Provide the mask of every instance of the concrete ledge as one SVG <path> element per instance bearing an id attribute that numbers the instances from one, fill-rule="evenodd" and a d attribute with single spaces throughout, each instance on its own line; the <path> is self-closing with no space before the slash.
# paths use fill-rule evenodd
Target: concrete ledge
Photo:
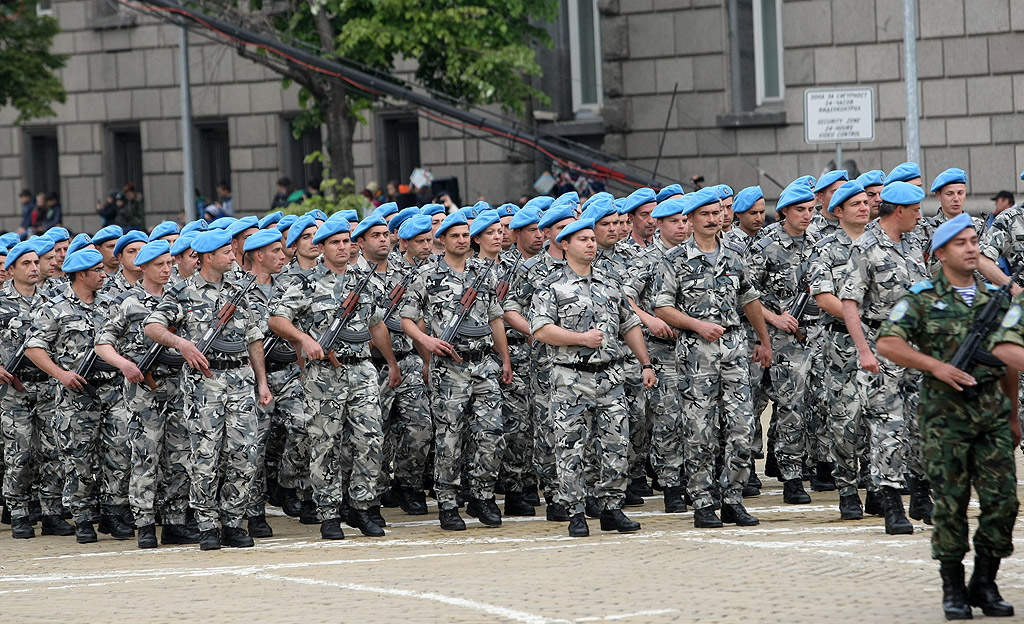
<path id="1" fill-rule="evenodd" d="M 738 113 L 728 113 L 716 115 L 716 126 L 724 128 L 754 127 L 773 126 L 783 126 L 787 125 L 785 110 L 778 110 L 776 111 L 754 111 Z"/>

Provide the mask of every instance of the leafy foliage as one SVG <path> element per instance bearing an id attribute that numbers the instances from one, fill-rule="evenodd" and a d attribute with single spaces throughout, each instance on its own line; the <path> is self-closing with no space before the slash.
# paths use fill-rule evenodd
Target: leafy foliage
<path id="1" fill-rule="evenodd" d="M 49 51 L 53 38 L 60 30 L 56 20 L 48 16 L 37 16 L 35 0 L 3 2 L 0 8 L 0 35 L 0 106 L 12 105 L 18 112 L 17 123 L 37 118 L 55 115 L 51 103 L 66 101 L 66 94 L 62 84 L 53 72 L 64 66 L 67 56 L 53 54 Z"/>

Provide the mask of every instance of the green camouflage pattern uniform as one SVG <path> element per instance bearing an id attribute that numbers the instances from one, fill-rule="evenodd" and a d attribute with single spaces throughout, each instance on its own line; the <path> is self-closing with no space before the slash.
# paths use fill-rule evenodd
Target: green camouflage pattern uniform
<path id="1" fill-rule="evenodd" d="M 801 478 L 804 458 L 813 451 L 808 442 L 808 435 L 816 430 L 817 403 L 812 401 L 813 393 L 808 382 L 812 378 L 822 379 L 820 347 L 823 330 L 819 321 L 820 311 L 811 299 L 799 324 L 805 336 L 803 341 L 769 324 L 772 341 L 773 361 L 769 371 L 771 385 L 768 391 L 774 406 L 768 438 L 775 441 L 774 447 L 780 472 L 784 481 Z M 787 313 L 806 284 L 808 262 L 817 239 L 807 232 L 802 237 L 792 237 L 780 225 L 762 236 L 752 245 L 747 266 L 751 282 L 760 295 L 761 304 L 776 314 Z"/>
<path id="2" fill-rule="evenodd" d="M 95 369 L 86 377 L 100 399 L 93 399 L 86 392 L 73 391 L 61 385 L 57 388 L 55 434 L 65 474 L 64 501 L 71 511 L 76 523 L 95 522 L 101 513 L 118 513 L 127 505 L 130 468 L 130 452 L 126 420 L 113 409 L 122 401 L 121 387 L 114 372 L 99 372 Z M 96 333 L 104 321 L 110 304 L 98 292 L 92 304 L 81 301 L 69 285 L 62 295 L 50 300 L 47 305 L 35 311 L 27 347 L 44 349 L 60 368 L 74 372 L 93 347 Z"/>
<path id="3" fill-rule="evenodd" d="M 748 364 L 750 353 L 747 337 L 738 310 L 748 304 L 758 300 L 759 293 L 747 276 L 741 258 L 721 243 L 711 259 L 691 238 L 667 253 L 662 286 L 655 299 L 654 307 L 672 307 L 695 319 L 715 323 L 726 329 L 723 335 L 715 342 L 708 342 L 695 332 L 681 331 L 676 353 L 680 379 L 685 380 L 679 387 L 685 420 L 684 442 L 688 493 L 697 509 L 712 507 L 721 487 L 721 503 L 742 505 L 742 490 L 749 478 L 751 463 L 751 441 L 754 430 Z M 722 457 L 721 475 L 716 469 L 717 457 Z"/>
<path id="4" fill-rule="evenodd" d="M 456 508 L 456 494 L 461 486 L 461 476 L 464 471 L 469 475 L 471 496 L 481 500 L 491 499 L 504 455 L 504 445 L 500 387 L 501 367 L 493 351 L 493 339 L 490 333 L 480 337 L 471 337 L 460 331 L 453 345 L 463 360 L 461 364 L 446 356 L 433 356 L 430 363 L 430 399 L 435 428 L 435 489 L 440 510 Z M 465 273 L 457 272 L 442 258 L 424 265 L 408 288 L 399 312 L 402 318 L 425 322 L 429 334 L 439 338 L 460 307 L 459 302 L 465 289 L 471 285 L 485 268 L 484 263 L 474 258 L 467 259 Z M 462 328 L 486 326 L 490 321 L 501 317 L 502 311 L 495 294 L 496 283 L 492 276 L 485 280 Z"/>
<path id="5" fill-rule="evenodd" d="M 128 495 L 137 526 L 155 525 L 157 511 L 165 524 L 184 525 L 189 496 L 190 443 L 183 410 L 180 384 L 181 370 L 158 361 L 151 370 L 156 389 L 151 389 L 145 382 L 137 384 L 122 380 L 129 443 L 131 450 L 131 471 Z M 154 342 L 145 337 L 143 323 L 161 300 L 153 295 L 138 284 L 120 295 L 110 309 L 111 314 L 96 336 L 95 344 L 112 345 L 120 355 L 137 363 L 142 359 Z"/>
<path id="6" fill-rule="evenodd" d="M 25 357 L 16 373 L 25 388 L 22 392 L 9 385 L 0 404 L 0 426 L 3 442 L 3 495 L 13 518 L 29 516 L 29 505 L 34 495 L 38 495 L 43 516 L 60 515 L 64 478 L 53 430 L 52 411 L 40 409 L 39 401 L 54 381 Z M 24 297 L 16 290 L 13 279 L 5 283 L 0 294 L 0 356 L 5 365 L 27 338 L 33 313 L 44 305 L 45 299 L 38 288 L 32 297 Z"/>
<path id="7" fill-rule="evenodd" d="M 370 360 L 369 328 L 380 323 L 382 314 L 378 304 L 382 296 L 371 281 L 361 295 L 352 316 L 344 328 L 353 335 L 338 338 L 332 348 L 342 366 L 335 368 L 327 358 L 307 362 L 302 381 L 306 411 L 310 416 L 310 475 L 318 518 L 322 521 L 340 518 L 342 505 L 347 493 L 349 505 L 357 509 L 367 509 L 377 504 L 379 494 L 377 489 L 383 462 L 383 428 L 378 389 L 377 372 Z M 344 314 L 343 301 L 364 277 L 353 269 L 337 275 L 325 265 L 319 265 L 309 276 L 289 286 L 273 309 L 272 314 L 289 320 L 301 331 L 320 341 L 336 317 Z"/>
<path id="8" fill-rule="evenodd" d="M 917 371 L 908 370 L 876 354 L 881 373 L 873 374 L 861 369 L 857 370 L 857 385 L 862 391 L 861 407 L 870 442 L 870 473 L 875 486 L 902 487 L 907 469 L 920 478 L 925 478 L 920 456 L 920 443 L 916 416 L 920 375 Z M 898 245 L 879 227 L 870 227 L 854 243 L 845 273 L 846 279 L 838 295 L 841 300 L 852 300 L 857 303 L 866 337 L 873 352 L 878 328 L 910 286 L 928 276 L 919 240 L 911 234 L 904 234 Z"/>
<path id="9" fill-rule="evenodd" d="M 246 353 L 223 353 L 211 349 L 207 354 L 212 376 L 208 378 L 186 365 L 182 375 L 182 391 L 190 444 L 191 479 L 190 505 L 194 510 L 200 532 L 220 527 L 240 528 L 256 479 L 258 417 L 256 413 L 255 377 Z M 241 288 L 227 280 L 208 282 L 198 270 L 192 276 L 170 288 L 144 324 L 154 323 L 176 328 L 179 336 L 198 344 L 206 330 L 216 322 L 216 315 Z M 221 332 L 219 339 L 233 346 L 230 350 L 235 351 L 263 339 L 256 314 L 244 298 Z"/>
<path id="10" fill-rule="evenodd" d="M 596 480 L 592 490 L 601 510 L 621 509 L 628 475 L 629 417 L 626 409 L 623 361 L 627 355 L 621 335 L 640 324 L 640 319 L 632 309 L 616 277 L 596 265 L 589 276 L 578 275 L 566 264 L 550 273 L 533 294 L 531 328 L 534 334 L 543 326 L 553 324 L 567 330 L 581 333 L 596 328 L 605 334 L 601 344 L 597 349 L 578 346 L 550 346 L 552 362 L 550 414 L 555 426 L 556 442 L 555 448 L 560 500 L 572 514 L 582 513 L 588 490 L 586 479 L 586 454 L 590 448 Z"/>
<path id="11" fill-rule="evenodd" d="M 945 563 L 960 563 L 968 549 L 968 510 L 973 484 L 980 506 L 980 513 L 973 541 L 976 555 L 1002 558 L 1013 552 L 1012 531 L 1018 509 L 1013 440 L 1009 424 L 1011 405 L 999 388 L 999 380 L 1006 372 L 1004 367 L 992 368 L 978 364 L 967 371 L 979 382 L 967 396 L 925 372 L 921 387 L 918 414 L 925 467 L 934 500 L 931 546 L 933 558 Z M 921 352 L 948 363 L 966 336 L 973 320 L 991 298 L 991 291 L 980 284 L 970 307 L 950 285 L 944 273 L 940 271 L 932 279 L 917 283 L 901 298 L 879 330 L 879 336 L 895 336 L 915 345 Z M 1024 346 L 1019 297 L 985 346 L 1006 342 Z"/>
<path id="12" fill-rule="evenodd" d="M 502 418 L 504 430 L 505 450 L 502 472 L 506 492 L 521 491 L 529 484 L 535 485 L 537 481 L 532 470 L 534 407 L 530 389 L 531 371 L 531 349 L 526 336 L 506 325 L 506 334 L 513 373 L 512 384 L 500 384 L 502 395 Z M 496 278 L 500 279 L 521 257 L 521 253 L 516 246 L 499 255 L 499 263 L 495 270 Z M 508 294 L 499 304 L 503 306 L 505 301 L 513 295 L 514 289 L 523 274 L 518 270 L 511 276 Z"/>
<path id="13" fill-rule="evenodd" d="M 650 459 L 662 487 L 677 487 L 681 485 L 681 473 L 684 463 L 684 435 L 685 419 L 680 405 L 679 390 L 680 378 L 676 362 L 676 340 L 657 338 L 644 326 L 644 333 L 649 354 L 659 384 L 648 390 L 647 410 L 652 426 Z M 642 248 L 637 246 L 641 251 L 631 262 L 626 278 L 625 289 L 638 308 L 650 314 L 654 314 L 655 298 L 662 288 L 669 249 L 659 235 L 651 244 Z"/>

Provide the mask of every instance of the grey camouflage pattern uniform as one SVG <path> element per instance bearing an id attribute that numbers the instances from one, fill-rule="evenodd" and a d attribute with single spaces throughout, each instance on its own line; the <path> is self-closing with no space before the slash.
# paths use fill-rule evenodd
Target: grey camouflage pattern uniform
<path id="1" fill-rule="evenodd" d="M 526 336 L 506 325 L 506 334 L 513 373 L 512 384 L 501 383 L 502 401 L 502 418 L 504 430 L 505 450 L 502 473 L 506 492 L 522 491 L 527 484 L 535 484 L 537 480 L 532 469 L 533 445 L 534 402 L 531 393 L 531 349 Z M 499 255 L 499 265 L 495 267 L 495 275 L 498 279 L 521 257 L 521 253 L 516 246 Z M 517 270 L 510 280 L 509 290 L 505 300 L 513 296 L 514 289 L 523 274 Z M 500 305 L 504 306 L 504 301 L 499 301 Z"/>

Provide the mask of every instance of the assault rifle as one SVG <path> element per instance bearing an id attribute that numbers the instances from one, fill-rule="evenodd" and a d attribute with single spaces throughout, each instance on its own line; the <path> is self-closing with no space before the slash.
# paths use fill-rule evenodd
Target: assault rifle
<path id="1" fill-rule="evenodd" d="M 522 261 L 523 257 L 520 252 L 516 259 L 500 277 L 496 289 L 496 294 L 498 302 L 503 302 L 506 298 L 510 287 L 511 281 L 514 277 Z"/>
<path id="2" fill-rule="evenodd" d="M 349 292 L 342 304 L 342 314 L 335 317 L 328 329 L 318 341 L 327 358 L 335 368 L 339 368 L 343 365 L 338 359 L 334 351 L 333 347 L 338 338 L 351 342 L 360 342 L 370 339 L 366 332 L 352 332 L 346 330 L 346 326 L 354 314 L 362 293 L 377 270 L 378 265 L 374 264 L 353 290 Z"/>
<path id="3" fill-rule="evenodd" d="M 789 311 L 790 316 L 794 317 L 798 323 L 798 327 L 794 333 L 795 337 L 802 342 L 805 340 L 806 336 L 799 326 L 802 318 L 810 301 L 810 291 L 809 286 L 805 286 L 803 290 L 796 297 Z"/>
<path id="4" fill-rule="evenodd" d="M 1003 300 L 1011 297 L 1010 290 L 1024 269 L 1018 268 L 1009 281 L 998 289 L 974 319 L 965 338 L 954 355 L 950 363 L 955 367 L 967 373 L 967 368 L 973 364 L 979 364 L 992 367 L 1004 366 L 1003 362 L 984 349 L 983 345 L 992 331 L 996 329 L 1003 316 L 1002 307 Z"/>
<path id="5" fill-rule="evenodd" d="M 12 375 L 12 381 L 10 385 L 4 384 L 0 391 L 0 398 L 6 395 L 9 387 L 12 386 L 19 392 L 24 392 L 24 387 L 21 381 L 17 375 L 17 370 L 19 369 L 24 358 L 25 344 L 23 343 L 19 349 L 13 354 L 9 360 L 5 363 L 4 368 L 8 373 Z"/>
<path id="6" fill-rule="evenodd" d="M 256 276 L 253 274 L 217 314 L 215 324 L 208 328 L 197 344 L 198 350 L 205 356 L 214 346 L 219 351 L 227 353 L 240 353 L 229 343 L 218 340 L 219 336 L 232 317 L 238 306 L 244 299 L 248 292 L 255 284 Z M 203 376 L 212 377 L 212 372 L 207 368 L 202 370 Z M 243 344 L 243 353 L 245 348 Z"/>
<path id="7" fill-rule="evenodd" d="M 485 265 L 478 272 L 477 276 L 469 287 L 465 289 L 460 300 L 460 307 L 444 329 L 439 339 L 453 345 L 454 338 L 459 335 L 465 335 L 471 337 L 482 337 L 490 334 L 490 326 L 461 329 L 469 312 L 476 300 L 479 292 L 489 274 L 493 261 L 488 260 Z M 462 358 L 456 354 L 454 358 L 456 362 L 461 362 Z"/>
<path id="8" fill-rule="evenodd" d="M 389 295 L 389 305 L 383 319 L 386 326 L 390 331 L 402 332 L 400 321 L 392 319 L 406 291 L 409 284 L 414 277 L 421 263 L 418 259 L 412 269 L 408 271 L 401 281 L 394 287 Z"/>
<path id="9" fill-rule="evenodd" d="M 80 363 L 75 372 L 86 381 L 81 390 L 91 398 L 97 402 L 100 398 L 94 386 L 88 381 L 93 372 L 113 372 L 118 370 L 104 361 L 97 356 L 94 348 L 91 348 Z"/>

